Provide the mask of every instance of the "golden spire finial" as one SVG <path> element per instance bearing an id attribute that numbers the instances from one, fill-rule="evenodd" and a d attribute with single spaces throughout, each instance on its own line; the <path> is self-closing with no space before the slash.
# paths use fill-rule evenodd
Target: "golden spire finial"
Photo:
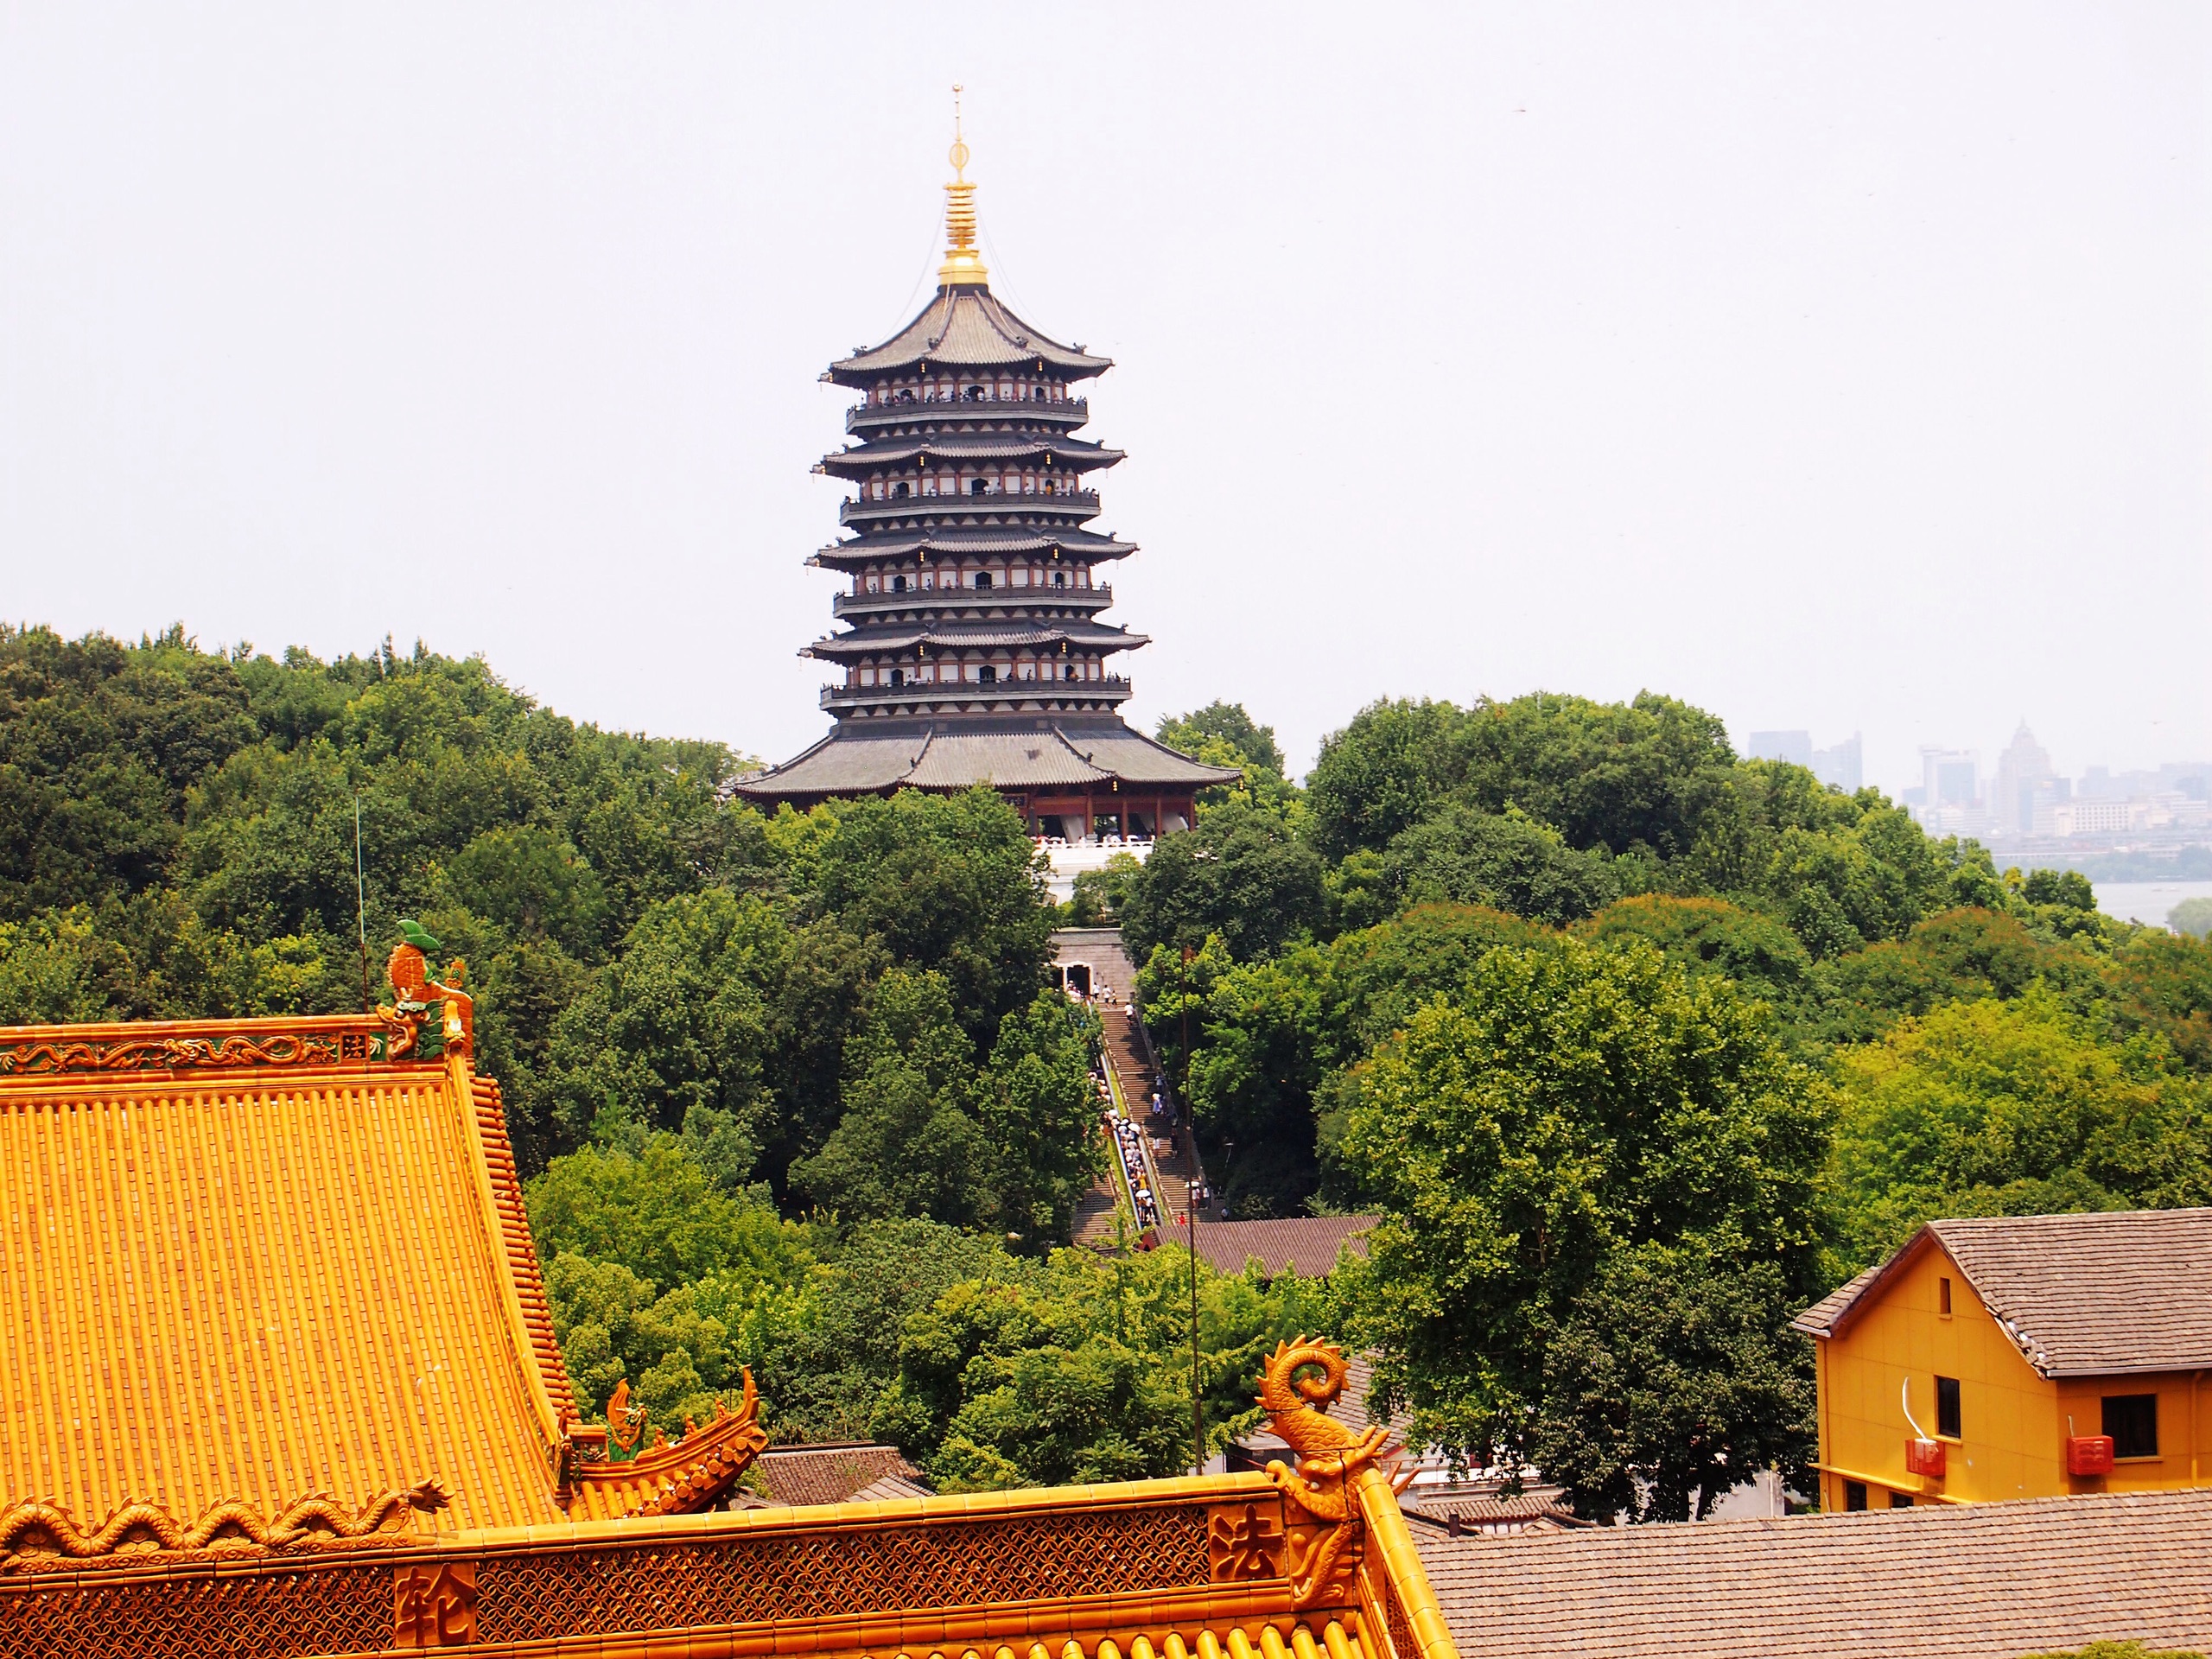
<path id="1" fill-rule="evenodd" d="M 948 195 L 947 224 L 948 252 L 939 271 L 940 286 L 987 286 L 988 272 L 975 248 L 976 218 L 974 202 L 976 186 L 964 179 L 964 169 L 971 156 L 962 133 L 960 102 L 961 85 L 954 84 L 956 137 L 948 156 L 956 171 L 956 179 L 944 187 Z"/>

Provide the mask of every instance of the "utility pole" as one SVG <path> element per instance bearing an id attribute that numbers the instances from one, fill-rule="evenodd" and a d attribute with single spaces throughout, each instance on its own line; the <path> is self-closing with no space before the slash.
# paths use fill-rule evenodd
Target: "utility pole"
<path id="1" fill-rule="evenodd" d="M 356 840 L 357 884 L 357 923 L 359 927 L 361 1011 L 364 1014 L 371 1013 L 369 952 L 365 939 L 365 893 L 359 793 L 357 789 L 354 797 Z"/>
<path id="2" fill-rule="evenodd" d="M 1198 1160 L 1195 1121 L 1189 1104 L 1188 1081 L 1190 1060 L 1188 976 L 1193 952 L 1186 944 L 1181 950 L 1179 985 L 1181 1031 L 1182 1095 L 1185 1128 L 1192 1154 L 1192 1166 L 1186 1189 L 1186 1232 L 1191 1260 L 1192 1380 L 1194 1446 L 1193 1475 L 1203 1475 L 1206 1461 L 1200 1357 L 1198 1251 L 1196 1239 L 1201 1167 Z"/>

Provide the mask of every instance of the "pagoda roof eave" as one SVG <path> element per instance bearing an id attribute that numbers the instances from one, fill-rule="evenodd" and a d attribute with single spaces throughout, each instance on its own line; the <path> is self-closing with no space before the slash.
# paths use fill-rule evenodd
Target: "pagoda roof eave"
<path id="1" fill-rule="evenodd" d="M 1047 455 L 1066 470 L 1082 472 L 1112 467 L 1126 458 L 1125 453 L 1090 442 L 1051 433 L 940 433 L 932 435 L 880 439 L 823 455 L 819 470 L 837 477 L 857 478 L 870 471 L 933 455 L 950 460 L 1010 460 Z"/>
<path id="2" fill-rule="evenodd" d="M 1045 715 L 1031 716 L 955 716 L 842 722 L 792 760 L 736 782 L 732 791 L 742 798 L 766 804 L 883 792 L 903 787 L 951 790 L 982 783 L 1006 790 L 1113 785 L 1162 791 L 1193 790 L 1239 781 L 1241 771 L 1202 764 L 1138 733 L 1115 715 Z"/>
<path id="3" fill-rule="evenodd" d="M 891 627 L 874 632 L 861 629 L 819 638 L 799 654 L 830 660 L 912 650 L 921 645 L 949 651 L 1006 648 L 1065 643 L 1111 653 L 1140 648 L 1150 643 L 1149 637 L 1134 634 L 1118 626 L 1086 621 L 1050 622 L 1032 626 L 984 620 Z"/>
<path id="4" fill-rule="evenodd" d="M 950 369 L 1015 367 L 1027 364 L 1040 365 L 1070 380 L 1094 377 L 1112 366 L 1111 361 L 1057 342 L 1014 315 L 984 285 L 942 286 L 918 315 L 889 340 L 833 363 L 824 376 L 833 383 L 862 390 L 884 376 L 928 364 Z"/>
<path id="5" fill-rule="evenodd" d="M 1103 563 L 1127 557 L 1140 550 L 1138 546 L 1097 532 L 1071 529 L 1051 534 L 1026 526 L 982 527 L 976 525 L 925 538 L 906 531 L 880 542 L 856 540 L 827 544 L 810 556 L 807 563 L 818 568 L 857 569 L 871 563 L 903 560 L 925 552 L 933 557 L 993 556 L 1046 553 L 1058 547 L 1066 563 Z"/>

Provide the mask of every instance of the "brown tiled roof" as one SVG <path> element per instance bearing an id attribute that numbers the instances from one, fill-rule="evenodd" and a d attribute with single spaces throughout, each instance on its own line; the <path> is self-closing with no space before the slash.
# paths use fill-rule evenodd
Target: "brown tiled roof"
<path id="1" fill-rule="evenodd" d="M 1271 1276 L 1290 1268 L 1303 1277 L 1324 1277 L 1335 1268 L 1343 1246 L 1349 1242 L 1358 1254 L 1365 1255 L 1363 1236 L 1376 1225 L 1376 1217 L 1364 1215 L 1218 1223 L 1199 1222 L 1196 1228 L 1196 1246 L 1200 1257 L 1222 1274 L 1242 1274 L 1249 1262 L 1257 1260 L 1263 1273 Z"/>
<path id="2" fill-rule="evenodd" d="M 2212 1207 L 2180 1210 L 1938 1220 L 1929 1224 L 1893 1256 L 1804 1312 L 1791 1328 L 1815 1338 L 1838 1335 L 1871 1300 L 1867 1294 L 1933 1244 L 1939 1243 L 2031 1364 L 2044 1376 L 2059 1377 L 2185 1370 L 2212 1365 Z"/>
<path id="3" fill-rule="evenodd" d="M 918 1472 L 893 1446 L 849 1444 L 769 1447 L 759 1456 L 754 1468 L 774 1504 L 798 1506 L 827 1504 L 925 1493 L 927 1490 L 916 1478 Z M 899 1490 L 875 1492 L 871 1489 L 893 1482 L 900 1483 Z"/>
<path id="4" fill-rule="evenodd" d="M 1452 1537 L 1422 1526 L 1414 1536 L 1462 1659 L 1535 1654 L 1615 1659 L 1743 1659 L 1848 1653 L 1857 1659 L 2012 1659 L 2037 1649 L 2075 1649 L 2094 1640 L 2140 1638 L 2152 1648 L 2212 1648 L 2212 1490 L 2164 1493 L 2106 1495 L 1763 1520 L 1596 1529 L 1503 1538 Z"/>
<path id="5" fill-rule="evenodd" d="M 1471 1528 L 1545 1523 L 1555 1526 L 1578 1527 L 1588 1524 L 1577 1518 L 1561 1487 L 1539 1482 L 1530 1484 L 1516 1496 L 1503 1496 L 1497 1480 L 1418 1483 L 1401 1494 L 1401 1506 L 1408 1516 L 1443 1524 L 1454 1517 Z"/>

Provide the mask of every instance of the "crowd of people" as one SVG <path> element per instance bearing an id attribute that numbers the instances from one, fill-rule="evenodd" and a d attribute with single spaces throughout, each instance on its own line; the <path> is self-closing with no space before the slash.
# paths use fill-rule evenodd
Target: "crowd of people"
<path id="1" fill-rule="evenodd" d="M 1152 1189 L 1149 1163 L 1145 1156 L 1144 1131 L 1139 1125 L 1116 1114 L 1109 1118 L 1134 1204 L 1139 1229 L 1149 1232 L 1161 1224 L 1158 1194 Z"/>

